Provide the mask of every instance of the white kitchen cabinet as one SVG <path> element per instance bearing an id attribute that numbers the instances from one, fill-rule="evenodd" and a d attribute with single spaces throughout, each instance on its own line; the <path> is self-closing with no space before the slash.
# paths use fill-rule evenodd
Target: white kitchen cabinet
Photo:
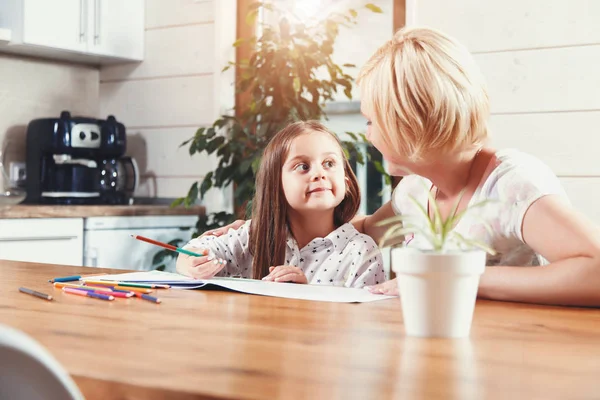
<path id="1" fill-rule="evenodd" d="M 87 48 L 87 43 L 85 35 L 85 25 L 86 12 L 85 1 L 79 0 L 23 0 L 22 8 L 22 31 L 20 36 L 22 41 L 28 44 L 75 51 L 85 52 Z"/>
<path id="2" fill-rule="evenodd" d="M 93 20 L 87 25 L 92 27 L 89 37 L 90 42 L 88 48 L 90 53 L 107 56 L 139 60 L 143 60 L 144 24 L 143 12 L 144 8 L 143 0 L 88 0 L 94 8 L 94 12 L 88 14 Z"/>
<path id="3" fill-rule="evenodd" d="M 35 55 L 93 63 L 108 63 L 118 61 L 142 61 L 144 51 L 144 0 L 1 0 L 0 5 L 0 29 L 11 30 L 11 39 L 8 44 L 0 46 L 0 51 Z"/>
<path id="4" fill-rule="evenodd" d="M 83 255 L 83 218 L 29 218 L 25 219 L 0 219 L 0 259 L 70 265 L 82 265 Z"/>

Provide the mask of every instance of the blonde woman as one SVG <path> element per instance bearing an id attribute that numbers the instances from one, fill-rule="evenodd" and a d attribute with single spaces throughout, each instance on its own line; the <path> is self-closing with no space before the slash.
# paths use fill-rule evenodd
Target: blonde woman
<path id="1" fill-rule="evenodd" d="M 488 258 L 488 265 L 479 285 L 479 297 L 500 300 L 563 305 L 600 306 L 600 233 L 598 228 L 572 208 L 555 174 L 541 160 L 517 150 L 496 150 L 488 144 L 489 102 L 484 78 L 467 49 L 451 37 L 431 28 L 403 28 L 389 41 L 379 48 L 362 69 L 358 78 L 361 91 L 361 111 L 368 120 L 367 137 L 387 161 L 390 175 L 402 176 L 408 169 L 415 174 L 404 178 L 395 189 L 391 200 L 372 215 L 353 218 L 356 229 L 378 241 L 385 229 L 377 226 L 378 222 L 395 214 L 411 215 L 417 211 L 407 196 L 412 195 L 425 209 L 430 209 L 427 190 L 431 192 L 445 217 L 452 213 L 452 208 L 463 191 L 457 214 L 469 205 L 485 199 L 494 200 L 500 209 L 476 218 L 466 215 L 454 227 L 457 232 L 484 242 L 499 252 L 496 256 Z M 397 283 L 393 280 L 370 288 L 374 293 L 398 294 Z M 404 240 L 407 246 L 421 247 L 426 244 L 418 234 Z"/>

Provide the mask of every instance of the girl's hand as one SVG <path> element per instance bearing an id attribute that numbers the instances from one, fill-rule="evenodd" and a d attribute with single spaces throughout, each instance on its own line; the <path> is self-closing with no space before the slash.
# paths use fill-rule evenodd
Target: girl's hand
<path id="1" fill-rule="evenodd" d="M 236 220 L 230 224 L 213 230 L 204 232 L 200 237 L 202 237 L 210 235 L 217 236 L 217 237 L 222 235 L 226 233 L 231 229 L 237 230 L 239 228 L 247 221 L 243 220 Z"/>
<path id="2" fill-rule="evenodd" d="M 372 293 L 376 294 L 380 294 L 394 296 L 398 296 L 399 294 L 397 280 L 396 278 L 377 285 L 364 287 Z"/>
<path id="3" fill-rule="evenodd" d="M 198 257 L 190 256 L 183 254 L 179 254 L 176 265 L 177 271 L 181 274 L 197 279 L 208 279 L 214 277 L 219 271 L 225 267 L 226 263 L 224 259 L 218 259 L 211 255 L 209 255 Z M 209 254 L 208 250 L 202 248 L 188 247 L 185 249 L 200 254 Z"/>
<path id="4" fill-rule="evenodd" d="M 262 280 L 266 281 L 283 282 L 291 282 L 303 284 L 308 284 L 307 279 L 302 270 L 295 266 L 291 266 L 281 265 L 283 266 L 271 267 L 269 268 L 270 274 L 263 278 Z"/>

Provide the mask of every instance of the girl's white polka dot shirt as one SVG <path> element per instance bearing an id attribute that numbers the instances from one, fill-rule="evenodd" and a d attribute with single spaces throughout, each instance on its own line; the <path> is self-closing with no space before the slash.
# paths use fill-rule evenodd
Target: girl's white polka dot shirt
<path id="1" fill-rule="evenodd" d="M 370 236 L 358 232 L 351 223 L 346 223 L 323 238 L 316 238 L 300 250 L 292 235 L 288 234 L 284 264 L 298 267 L 303 271 L 309 284 L 316 284 L 360 288 L 364 286 L 377 284 L 385 281 L 385 274 L 381 254 L 376 244 Z M 237 276 L 245 278 L 252 278 L 252 257 L 248 249 L 249 237 L 249 228 L 251 221 L 247 221 L 244 225 L 236 230 L 231 229 L 225 234 L 219 237 L 209 236 L 192 239 L 186 246 L 208 249 L 214 257 L 225 259 L 226 265 L 216 276 Z"/>

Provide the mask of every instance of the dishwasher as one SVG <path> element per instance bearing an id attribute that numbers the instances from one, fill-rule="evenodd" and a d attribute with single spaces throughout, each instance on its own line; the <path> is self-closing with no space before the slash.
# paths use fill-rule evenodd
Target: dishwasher
<path id="1" fill-rule="evenodd" d="M 83 236 L 84 252 L 84 266 L 145 271 L 154 269 L 153 257 L 164 248 L 131 238 L 131 235 L 141 235 L 159 241 L 167 243 L 173 240 L 178 239 L 183 241 L 182 246 L 191 239 L 198 217 L 186 215 L 188 216 L 130 216 L 108 217 L 90 217 L 85 219 Z M 165 271 L 174 272 L 176 255 L 165 264 Z"/>

